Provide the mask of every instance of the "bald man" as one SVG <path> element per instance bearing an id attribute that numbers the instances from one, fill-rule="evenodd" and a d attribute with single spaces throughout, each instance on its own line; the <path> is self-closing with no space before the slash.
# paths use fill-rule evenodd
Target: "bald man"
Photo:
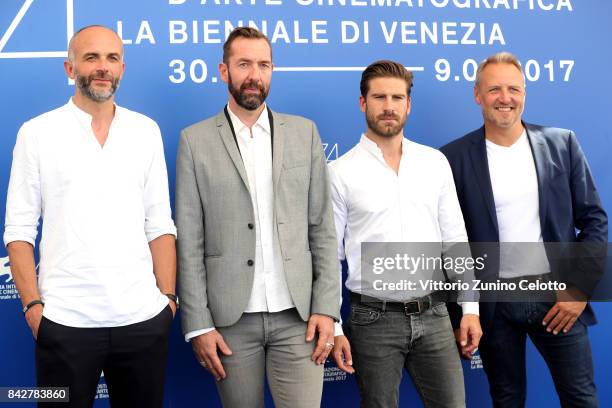
<path id="1" fill-rule="evenodd" d="M 28 121 L 19 130 L 14 153 L 7 199 L 4 241 L 9 254 L 12 273 L 23 304 L 23 311 L 36 343 L 37 386 L 69 387 L 69 403 L 60 406 L 82 407 L 92 406 L 101 372 L 104 371 L 112 405 L 123 407 L 162 407 L 168 335 L 176 308 L 175 284 L 176 264 L 175 242 L 176 230 L 171 217 L 166 166 L 159 126 L 149 118 L 115 105 L 114 96 L 124 72 L 122 41 L 113 30 L 100 26 L 89 26 L 78 31 L 70 41 L 68 58 L 64 63 L 66 74 L 75 81 L 75 94 L 65 105 Z M 42 222 L 39 275 L 35 270 L 34 248 L 40 218 Z"/>

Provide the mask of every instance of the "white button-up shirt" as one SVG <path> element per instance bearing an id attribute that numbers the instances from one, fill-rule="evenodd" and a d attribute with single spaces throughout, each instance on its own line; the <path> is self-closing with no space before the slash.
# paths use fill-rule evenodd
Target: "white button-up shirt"
<path id="1" fill-rule="evenodd" d="M 274 220 L 274 201 L 272 159 L 272 146 L 271 129 L 266 106 L 254 125 L 249 130 L 231 110 L 228 105 L 228 110 L 246 172 L 253 206 L 255 221 L 256 240 L 253 288 L 245 312 L 249 313 L 260 312 L 277 312 L 295 307 L 288 288 L 283 266 L 277 229 Z M 215 328 L 208 328 L 187 333 L 184 338 L 187 340 L 210 331 Z"/>
<path id="2" fill-rule="evenodd" d="M 166 166 L 160 130 L 155 122 L 142 115 L 117 106 L 105 146 L 101 147 L 91 128 L 92 117 L 80 109 L 70 100 L 66 105 L 26 122 L 19 131 L 13 157 L 7 200 L 4 242 L 23 241 L 35 245 L 39 218 L 43 219 L 38 282 L 41 298 L 45 303 L 43 315 L 54 322 L 73 327 L 110 327 L 128 325 L 152 318 L 168 304 L 168 299 L 157 289 L 148 242 L 164 234 L 177 235 L 171 216 Z"/>
<path id="3" fill-rule="evenodd" d="M 348 152 L 330 164 L 330 174 L 332 186 L 332 196 L 338 244 L 338 255 L 340 260 L 346 259 L 348 266 L 348 275 L 346 286 L 350 291 L 359 293 L 361 288 L 361 243 L 369 242 L 468 242 L 467 235 L 449 164 L 442 153 L 432 148 L 412 142 L 404 138 L 402 142 L 402 156 L 397 174 L 385 161 L 382 152 L 375 142 L 362 135 L 359 143 Z M 462 307 L 464 313 L 478 314 L 478 302 L 463 302 Z M 336 325 L 336 335 L 341 334 L 340 328 Z"/>
<path id="4" fill-rule="evenodd" d="M 241 122 L 228 106 L 228 109 L 236 135 L 239 148 L 247 175 L 254 211 L 256 235 L 256 252 L 253 287 L 245 312 L 277 312 L 294 307 L 285 277 L 281 255 L 278 233 L 274 219 L 274 202 L 272 160 L 272 139 L 267 107 L 262 112 L 257 121 L 250 129 Z"/>

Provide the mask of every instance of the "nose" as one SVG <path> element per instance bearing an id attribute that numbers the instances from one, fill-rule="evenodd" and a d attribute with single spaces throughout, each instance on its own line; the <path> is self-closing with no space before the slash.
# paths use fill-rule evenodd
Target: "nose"
<path id="1" fill-rule="evenodd" d="M 258 64 L 253 64 L 249 73 L 249 79 L 259 82 L 261 78 L 261 70 Z"/>
<path id="2" fill-rule="evenodd" d="M 395 115 L 395 111 L 391 108 L 384 107 L 383 114 L 386 116 L 393 116 Z"/>
<path id="3" fill-rule="evenodd" d="M 506 89 L 501 89 L 499 96 L 499 98 L 500 102 L 505 104 L 511 102 L 511 96 L 508 90 Z"/>
<path id="4" fill-rule="evenodd" d="M 105 77 L 108 73 L 109 71 L 107 66 L 103 63 L 97 65 L 95 70 L 96 72 L 96 76 L 103 77 Z"/>
<path id="5" fill-rule="evenodd" d="M 109 72 L 110 67 L 110 63 L 105 59 L 107 58 L 99 58 L 97 61 L 95 68 L 98 73 L 102 73 L 107 74 L 105 73 Z"/>
<path id="6" fill-rule="evenodd" d="M 385 112 L 385 114 L 389 114 L 394 112 L 394 106 L 393 102 L 392 97 L 386 97 L 384 100 L 383 109 Z"/>

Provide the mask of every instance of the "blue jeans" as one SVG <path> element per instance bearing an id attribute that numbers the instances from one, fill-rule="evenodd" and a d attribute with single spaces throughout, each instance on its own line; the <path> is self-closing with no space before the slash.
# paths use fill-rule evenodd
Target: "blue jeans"
<path id="1" fill-rule="evenodd" d="M 352 301 L 350 318 L 347 329 L 347 336 L 350 341 L 355 372 L 361 395 L 361 407 L 374 408 L 389 408 L 398 406 L 399 390 L 403 369 L 406 368 L 414 384 L 426 407 L 465 407 L 465 395 L 463 373 L 451 325 L 445 303 L 439 303 L 422 313 L 406 316 L 403 312 L 391 311 L 382 311 L 378 308 Z"/>
<path id="2" fill-rule="evenodd" d="M 561 332 L 557 335 L 547 332 L 541 321 L 554 303 L 525 302 L 523 303 L 497 303 L 492 325 L 482 338 L 480 345 L 480 353 L 490 386 L 490 391 L 495 407 L 524 407 L 526 396 L 526 377 L 525 358 L 526 336 L 530 337 L 535 346 L 544 359 L 551 373 L 562 407 L 598 407 L 591 350 L 586 327 L 579 319 L 568 333 Z"/>

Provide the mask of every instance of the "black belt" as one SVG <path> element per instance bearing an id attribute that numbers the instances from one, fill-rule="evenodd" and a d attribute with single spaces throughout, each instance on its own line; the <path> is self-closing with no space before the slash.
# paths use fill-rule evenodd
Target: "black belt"
<path id="1" fill-rule="evenodd" d="M 396 302 L 383 300 L 373 297 L 350 292 L 350 299 L 352 303 L 357 303 L 376 308 L 382 311 L 387 311 L 402 312 L 407 316 L 422 313 L 434 306 L 447 300 L 444 292 L 434 292 L 429 295 L 406 302 Z"/>

